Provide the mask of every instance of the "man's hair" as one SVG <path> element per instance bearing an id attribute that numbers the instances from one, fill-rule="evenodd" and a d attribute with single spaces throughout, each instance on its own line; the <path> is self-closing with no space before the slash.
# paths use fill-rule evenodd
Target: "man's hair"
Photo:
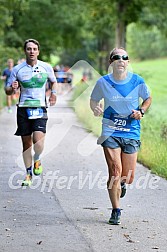
<path id="1" fill-rule="evenodd" d="M 37 45 L 38 47 L 38 51 L 40 49 L 40 45 L 38 41 L 34 39 L 27 39 L 24 43 L 24 50 L 26 50 L 27 43 L 31 42 Z"/>
<path id="2" fill-rule="evenodd" d="M 10 57 L 7 61 L 7 63 L 10 61 L 14 63 L 14 60 L 11 58 Z"/>
<path id="3" fill-rule="evenodd" d="M 110 53 L 109 59 L 112 61 L 112 56 L 115 55 L 117 50 L 121 49 L 125 51 L 126 51 L 125 48 L 121 47 L 116 47 L 118 48 L 114 48 Z"/>

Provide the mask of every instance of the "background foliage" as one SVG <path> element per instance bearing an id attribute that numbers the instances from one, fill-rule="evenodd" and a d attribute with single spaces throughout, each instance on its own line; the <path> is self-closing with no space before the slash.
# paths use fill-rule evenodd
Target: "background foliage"
<path id="1" fill-rule="evenodd" d="M 166 56 L 167 52 L 165 40 L 167 33 L 167 0 L 161 0 L 157 1 L 153 0 L 133 0 L 129 1 L 117 0 L 94 0 L 90 1 L 86 0 L 81 1 L 75 0 L 5 0 L 0 0 L 0 66 L 2 68 L 8 57 L 13 57 L 16 63 L 18 59 L 23 57 L 22 50 L 22 46 L 25 39 L 30 38 L 34 38 L 40 41 L 41 47 L 41 52 L 40 57 L 45 60 L 50 61 L 53 55 L 59 56 L 60 63 L 67 64 L 71 66 L 80 59 L 84 59 L 96 67 L 101 73 L 105 72 L 108 64 L 108 53 L 116 45 L 121 45 L 127 47 L 131 51 L 131 56 L 139 59 L 152 58 L 159 56 Z"/>

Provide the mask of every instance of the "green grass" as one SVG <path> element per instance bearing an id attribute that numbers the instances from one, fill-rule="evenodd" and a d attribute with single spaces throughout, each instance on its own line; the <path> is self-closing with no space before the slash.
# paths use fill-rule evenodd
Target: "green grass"
<path id="1" fill-rule="evenodd" d="M 5 106 L 6 102 L 6 97 L 4 89 L 4 85 L 2 81 L 0 81 L 0 109 L 1 109 Z"/>
<path id="2" fill-rule="evenodd" d="M 142 147 L 138 157 L 139 161 L 147 166 L 155 173 L 167 178 L 167 130 L 166 132 L 167 126 L 167 118 L 166 114 L 167 102 L 167 87 L 166 83 L 167 77 L 167 59 L 160 59 L 156 60 L 149 61 L 134 63 L 133 66 L 134 71 L 142 75 L 145 79 L 151 91 L 153 99 L 151 108 L 142 121 L 142 129 L 141 133 Z"/>
<path id="3" fill-rule="evenodd" d="M 131 62 L 134 72 L 137 73 L 143 77 L 149 87 L 152 94 L 153 100 L 151 107 L 142 120 L 141 125 L 141 136 L 142 146 L 138 156 L 138 161 L 148 167 L 152 172 L 161 176 L 167 178 L 167 118 L 166 114 L 167 102 L 167 69 L 167 59 L 157 59 L 159 60 L 154 60 L 139 62 Z M 101 131 L 101 118 L 94 117 L 89 107 L 89 100 L 90 94 L 94 84 L 95 84 L 95 80 L 88 84 L 92 87 L 92 88 L 87 88 L 87 86 L 81 82 L 77 84 L 74 93 L 74 103 L 75 111 L 79 119 L 87 129 L 93 132 L 97 136 L 99 136 Z"/>

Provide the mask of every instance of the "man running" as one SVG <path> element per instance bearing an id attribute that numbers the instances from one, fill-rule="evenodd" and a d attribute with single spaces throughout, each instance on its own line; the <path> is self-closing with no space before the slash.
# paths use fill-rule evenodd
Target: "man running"
<path id="1" fill-rule="evenodd" d="M 134 177 L 137 159 L 137 155 L 140 145 L 140 121 L 151 104 L 151 96 L 143 78 L 136 74 L 131 73 L 127 69 L 129 62 L 129 57 L 124 48 L 115 48 L 111 51 L 109 60 L 114 73 L 105 75 L 98 80 L 91 94 L 90 106 L 95 116 L 99 116 L 103 114 L 102 129 L 101 137 L 98 139 L 98 143 L 102 145 L 108 169 L 109 175 L 107 186 L 110 200 L 113 209 L 108 223 L 117 225 L 120 224 L 120 218 L 121 214 L 120 205 L 120 197 L 124 196 L 126 192 L 126 184 L 132 184 Z M 104 98 L 104 110 L 99 102 Z M 142 97 L 142 103 L 140 106 L 139 101 Z"/>
<path id="2" fill-rule="evenodd" d="M 33 171 L 34 175 L 40 175 L 43 169 L 41 163 L 40 156 L 43 150 L 44 146 L 44 142 L 46 130 L 47 118 L 48 120 L 46 107 L 47 107 L 46 101 L 46 97 L 45 93 L 47 80 L 49 80 L 51 84 L 51 94 L 49 100 L 51 106 L 55 105 L 56 101 L 56 79 L 52 67 L 48 64 L 42 61 L 38 60 L 39 51 L 40 47 L 39 42 L 34 39 L 27 39 L 24 44 L 24 49 L 26 60 L 13 68 L 12 72 L 7 84 L 6 91 L 6 95 L 12 95 L 20 86 L 20 96 L 17 111 L 17 124 L 18 126 L 15 135 L 21 136 L 23 148 L 23 158 L 27 173 L 26 177 L 22 184 L 23 186 L 27 186 L 31 185 L 32 181 L 32 164 L 33 160 L 32 153 L 32 145 L 34 149 L 34 160 Z"/>
<path id="3" fill-rule="evenodd" d="M 7 63 L 8 67 L 4 69 L 2 74 L 1 79 L 4 80 L 4 87 L 5 89 L 9 78 L 14 65 L 14 60 L 12 59 L 8 59 Z M 8 113 L 12 113 L 12 109 L 11 107 L 12 105 L 13 95 L 7 95 L 6 98 L 6 102 L 8 109 Z"/>

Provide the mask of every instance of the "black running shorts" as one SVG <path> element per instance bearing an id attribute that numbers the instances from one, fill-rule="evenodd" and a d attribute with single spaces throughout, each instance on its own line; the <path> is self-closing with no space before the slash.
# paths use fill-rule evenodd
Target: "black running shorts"
<path id="1" fill-rule="evenodd" d="M 47 111 L 45 107 L 42 107 L 43 112 L 43 116 L 42 118 L 32 119 L 28 119 L 27 111 L 25 110 L 28 108 L 24 107 L 18 107 L 17 110 L 17 129 L 15 135 L 20 136 L 26 136 L 30 135 L 35 131 L 40 131 L 44 133 L 46 133 L 46 126 L 48 118 L 47 115 Z"/>

